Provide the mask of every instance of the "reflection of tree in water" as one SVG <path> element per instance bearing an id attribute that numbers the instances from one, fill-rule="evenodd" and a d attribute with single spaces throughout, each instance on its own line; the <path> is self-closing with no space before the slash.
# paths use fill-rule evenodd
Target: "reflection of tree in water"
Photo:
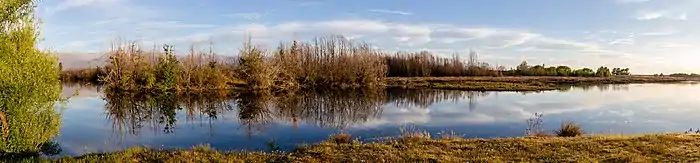
<path id="1" fill-rule="evenodd" d="M 124 133 L 136 135 L 140 134 L 141 129 L 146 125 L 150 125 L 153 130 L 158 130 L 162 128 L 163 132 L 167 134 L 175 131 L 176 124 L 177 120 L 176 115 L 177 111 L 185 109 L 187 112 L 187 120 L 194 119 L 194 112 L 199 112 L 211 119 L 216 119 L 218 114 L 224 111 L 224 109 L 231 108 L 227 103 L 225 98 L 217 96 L 209 96 L 208 94 L 195 96 L 189 95 L 180 95 L 172 93 L 163 93 L 154 95 L 137 93 L 119 92 L 120 93 L 108 92 L 105 95 L 107 118 L 112 120 L 113 124 L 113 132 L 121 137 Z"/>
<path id="2" fill-rule="evenodd" d="M 470 91 L 448 90 L 426 89 L 387 89 L 388 101 L 395 104 L 398 107 L 411 107 L 426 108 L 435 103 L 450 100 L 455 102 L 466 98 L 469 102 L 469 110 L 475 110 L 478 98 L 488 96 L 491 92 Z"/>
<path id="3" fill-rule="evenodd" d="M 580 85 L 575 85 L 568 87 L 570 89 L 563 90 L 564 92 L 568 91 L 572 89 L 579 89 L 585 91 L 590 91 L 595 88 L 596 89 L 601 92 L 604 92 L 612 90 L 613 91 L 625 91 L 629 90 L 629 84 L 584 84 Z"/>
<path id="4" fill-rule="evenodd" d="M 107 105 L 108 118 L 112 120 L 114 132 L 121 134 L 127 133 L 137 135 L 141 129 L 147 125 L 157 132 L 162 129 L 165 134 L 174 132 L 177 120 L 176 115 L 179 110 L 183 110 L 189 122 L 195 119 L 209 119 L 210 130 L 212 126 L 212 120 L 219 118 L 225 112 L 238 108 L 238 119 L 242 128 L 246 133 L 251 134 L 262 132 L 271 124 L 278 122 L 286 122 L 293 123 L 296 127 L 299 123 L 321 127 L 337 128 L 341 129 L 351 125 L 363 123 L 376 118 L 381 114 L 384 104 L 393 103 L 401 107 L 418 107 L 425 108 L 439 101 L 468 99 L 470 109 L 474 110 L 478 98 L 488 95 L 488 92 L 477 92 L 446 90 L 431 90 L 376 89 L 372 90 L 319 91 L 301 92 L 290 92 L 274 95 L 261 93 L 245 92 L 237 93 L 234 97 L 225 92 L 221 93 L 189 95 L 167 94 L 148 95 L 124 93 L 106 93 L 105 98 Z"/>
<path id="5" fill-rule="evenodd" d="M 241 124 L 249 135 L 259 132 L 263 131 L 266 126 L 274 121 L 269 110 L 270 105 L 269 101 L 272 97 L 268 94 L 258 93 L 242 93 L 237 96 L 236 104 L 239 110 L 238 117 Z"/>
<path id="6" fill-rule="evenodd" d="M 291 122 L 298 126 L 298 121 L 304 121 L 304 123 L 322 127 L 340 128 L 344 128 L 349 125 L 361 123 L 376 118 L 380 115 L 382 107 L 381 106 L 385 103 L 386 95 L 383 90 L 373 89 L 375 90 L 360 90 L 338 91 L 329 92 L 329 91 L 297 93 L 293 95 L 281 96 L 277 98 L 273 101 L 276 115 L 283 121 Z"/>

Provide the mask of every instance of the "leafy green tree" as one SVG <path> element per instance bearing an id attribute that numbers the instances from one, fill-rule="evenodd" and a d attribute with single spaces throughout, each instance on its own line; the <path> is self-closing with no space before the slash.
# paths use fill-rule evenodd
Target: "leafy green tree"
<path id="1" fill-rule="evenodd" d="M 516 68 L 517 72 L 521 75 L 526 75 L 524 76 L 532 75 L 531 73 L 531 69 L 527 62 L 525 61 L 521 62 Z"/>
<path id="2" fill-rule="evenodd" d="M 0 111 L 6 116 L 6 123 L 0 123 L 4 129 L 0 134 L 0 153 L 38 153 L 54 136 L 58 134 L 61 122 L 60 115 L 54 105 L 60 98 L 61 87 L 59 80 L 60 69 L 57 57 L 37 49 L 38 32 L 33 14 L 36 1 L 32 0 L 0 0 Z"/>
<path id="3" fill-rule="evenodd" d="M 629 68 L 613 68 L 612 73 L 614 75 L 630 75 L 629 70 Z"/>
<path id="4" fill-rule="evenodd" d="M 558 75 L 557 71 L 557 67 L 550 67 L 548 68 L 547 69 L 547 76 L 556 76 Z"/>
<path id="5" fill-rule="evenodd" d="M 583 68 L 583 69 L 574 70 L 573 73 L 574 76 L 584 77 L 588 77 L 595 76 L 595 72 L 591 69 L 587 68 Z"/>
<path id="6" fill-rule="evenodd" d="M 596 76 L 601 77 L 611 77 L 612 75 L 612 74 L 608 68 L 606 67 L 601 66 L 601 68 L 600 66 L 596 72 Z"/>
<path id="7" fill-rule="evenodd" d="M 572 69 L 570 67 L 566 66 L 558 66 L 556 69 L 557 75 L 560 76 L 568 76 L 572 73 Z"/>
<path id="8" fill-rule="evenodd" d="M 173 51 L 173 47 L 165 44 L 164 48 L 165 54 L 158 58 L 157 72 L 156 74 L 158 78 L 157 81 L 159 83 L 155 84 L 162 90 L 170 90 L 175 88 L 177 84 L 180 71 L 179 62 L 174 55 Z"/>

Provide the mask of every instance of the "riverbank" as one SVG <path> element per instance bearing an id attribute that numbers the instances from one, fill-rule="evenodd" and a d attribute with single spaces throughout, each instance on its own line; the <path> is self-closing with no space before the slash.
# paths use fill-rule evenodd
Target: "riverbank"
<path id="1" fill-rule="evenodd" d="M 570 77 L 548 76 L 514 76 L 492 77 L 390 77 L 385 79 L 382 85 L 391 88 L 424 89 L 460 90 L 471 91 L 540 91 L 563 90 L 569 89 L 572 86 L 578 86 L 608 84 L 633 84 L 656 83 L 674 83 L 688 81 L 700 81 L 700 77 L 684 77 L 662 76 L 638 75 L 630 76 L 594 77 Z M 217 88 L 216 91 L 227 90 L 242 90 L 249 86 L 245 82 L 238 80 L 226 83 L 227 88 Z M 198 89 L 184 89 L 178 91 L 193 92 L 207 92 L 212 90 L 202 88 Z M 137 91 L 157 92 L 161 91 L 154 87 L 154 91 L 148 91 L 148 89 L 141 89 Z M 72 83 L 65 84 L 93 84 L 91 83 L 78 82 Z M 101 85 L 98 83 L 94 83 L 96 85 Z"/>
<path id="2" fill-rule="evenodd" d="M 624 84 L 647 83 L 670 83 L 688 81 L 700 81 L 699 77 L 682 77 L 660 76 L 649 76 L 636 75 L 632 76 L 595 77 L 568 77 L 546 76 L 528 76 L 506 77 L 395 77 L 387 78 L 387 87 L 414 88 L 449 89 L 454 90 L 484 91 L 541 91 L 565 89 L 569 86 L 586 85 L 611 84 Z"/>
<path id="3" fill-rule="evenodd" d="M 533 137 L 486 139 L 465 139 L 450 137 L 443 139 L 432 139 L 420 136 L 404 137 L 388 141 L 376 143 L 345 142 L 341 140 L 331 140 L 314 145 L 303 147 L 289 153 L 237 152 L 222 152 L 206 147 L 198 147 L 188 150 L 152 150 L 144 148 L 133 148 L 120 152 L 105 154 L 90 154 L 78 157 L 42 161 L 69 162 L 219 162 L 437 162 L 557 162 L 657 162 L 692 162 L 700 160 L 700 135 L 694 134 L 662 134 L 658 135 L 622 136 L 613 135 L 573 137 L 569 138 L 559 137 Z"/>

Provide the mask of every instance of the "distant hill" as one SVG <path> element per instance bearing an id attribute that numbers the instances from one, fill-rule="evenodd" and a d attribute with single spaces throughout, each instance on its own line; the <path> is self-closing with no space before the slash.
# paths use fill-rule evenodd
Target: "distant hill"
<path id="1" fill-rule="evenodd" d="M 64 70 L 65 69 L 75 69 L 91 67 L 100 66 L 104 65 L 104 64 L 107 59 L 106 55 L 98 53 L 59 53 L 57 54 L 56 54 L 59 60 L 63 65 Z"/>
<path id="2" fill-rule="evenodd" d="M 59 60 L 63 65 L 63 69 L 77 69 L 93 67 L 100 66 L 104 66 L 107 60 L 108 60 L 108 56 L 104 53 L 57 53 Z M 224 61 L 230 63 L 236 61 L 239 56 L 217 55 L 217 57 L 220 61 Z M 184 55 L 178 55 L 177 58 L 181 59 L 185 57 Z"/>

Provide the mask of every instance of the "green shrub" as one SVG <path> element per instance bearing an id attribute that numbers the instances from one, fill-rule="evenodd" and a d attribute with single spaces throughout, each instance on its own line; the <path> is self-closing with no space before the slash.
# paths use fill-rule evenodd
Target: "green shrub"
<path id="1" fill-rule="evenodd" d="M 55 103 L 60 97 L 61 88 L 59 80 L 60 69 L 57 58 L 51 54 L 37 50 L 38 33 L 33 14 L 33 9 L 36 2 L 32 0 L 1 0 L 0 5 L 0 111 L 6 116 L 7 124 L 2 127 L 9 127 L 9 132 L 0 134 L 0 153 L 37 153 L 41 150 L 41 146 L 58 134 L 60 126 L 60 115 L 54 107 Z"/>

